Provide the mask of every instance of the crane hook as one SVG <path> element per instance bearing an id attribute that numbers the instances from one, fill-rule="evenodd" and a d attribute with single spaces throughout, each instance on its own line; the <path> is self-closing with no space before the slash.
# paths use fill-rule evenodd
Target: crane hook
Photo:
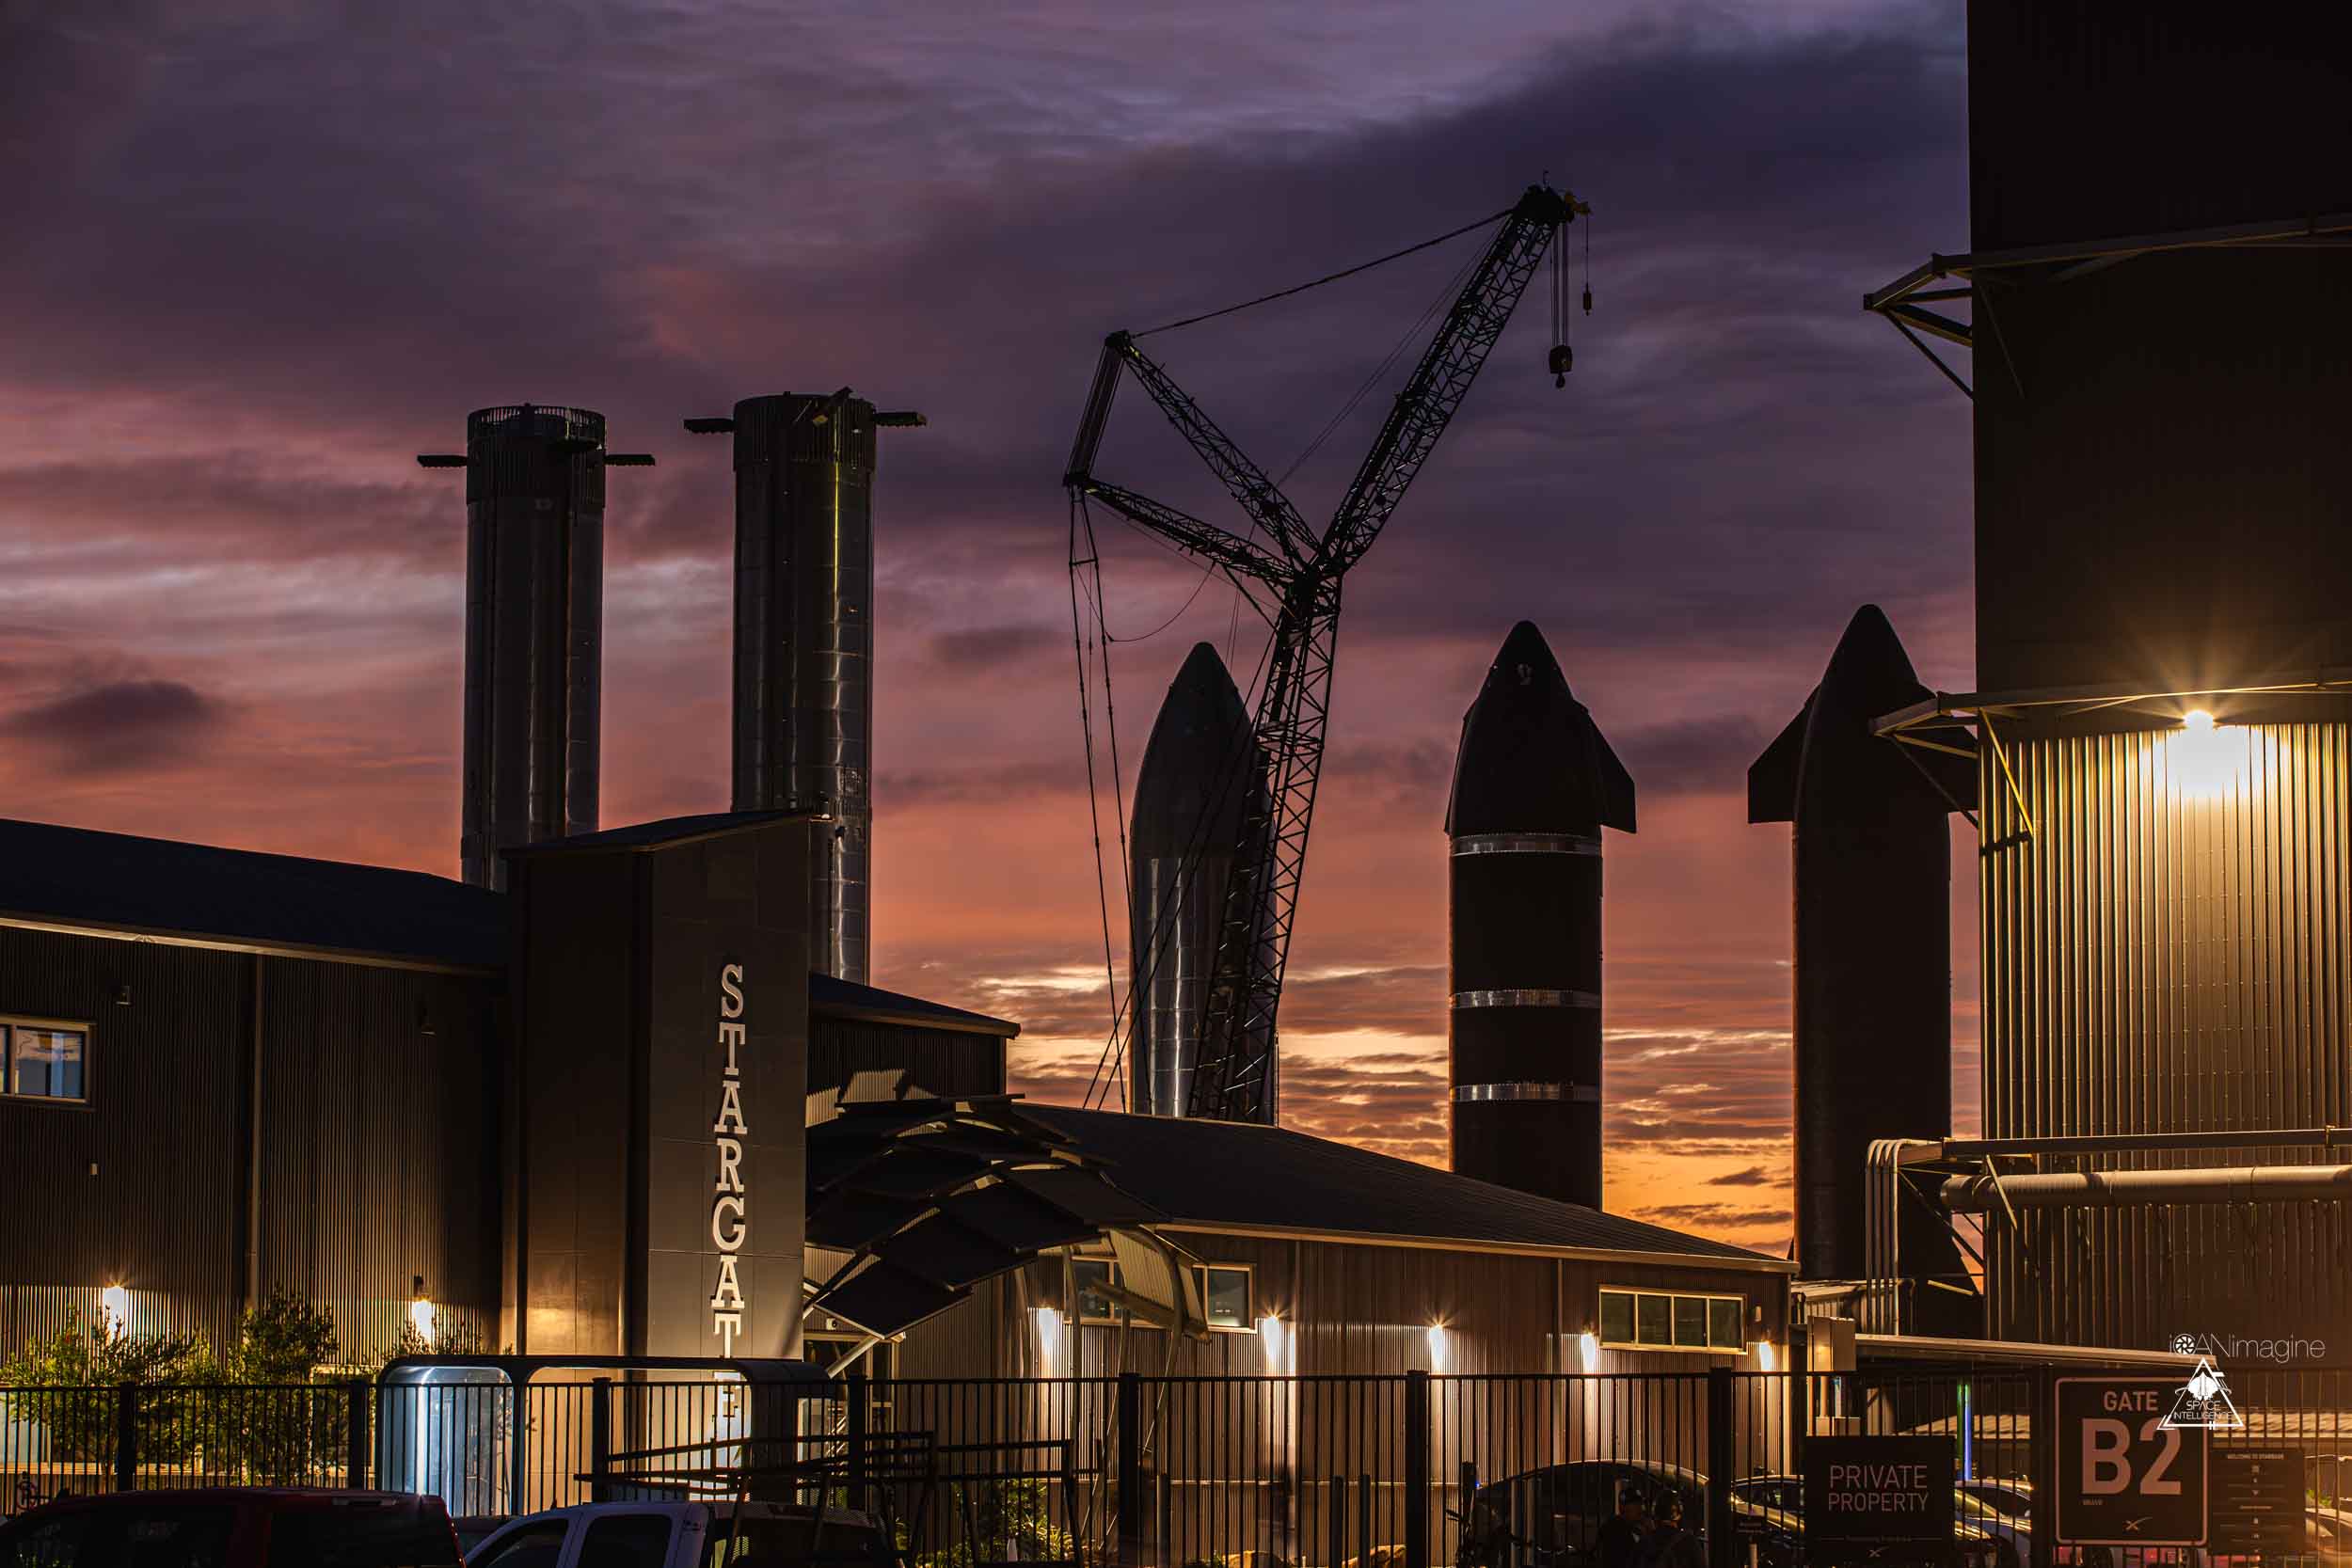
<path id="1" fill-rule="evenodd" d="M 1555 388 L 1565 388 L 1565 375 L 1572 368 L 1573 349 L 1565 342 L 1557 343 L 1550 351 L 1549 357 L 1549 369 L 1555 376 Z"/>

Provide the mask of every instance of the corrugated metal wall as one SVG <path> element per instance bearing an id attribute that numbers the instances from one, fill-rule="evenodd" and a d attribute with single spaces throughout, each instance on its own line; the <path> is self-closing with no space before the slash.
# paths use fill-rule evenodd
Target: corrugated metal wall
<path id="1" fill-rule="evenodd" d="M 263 961 L 262 1289 L 290 1289 L 333 1308 L 349 1354 L 363 1354 L 390 1346 L 412 1300 L 414 1278 L 422 1275 L 442 1332 L 466 1323 L 489 1337 L 500 1306 L 498 1177 L 500 1057 L 491 982 L 421 973 L 272 958 Z"/>
<path id="2" fill-rule="evenodd" d="M 246 1292 L 247 1186 L 256 970 L 263 1022 L 262 1286 L 292 1288 L 333 1307 L 350 1355 L 383 1349 L 396 1333 L 420 1273 L 450 1323 L 497 1312 L 496 984 L 486 980 L 8 928 L 0 930 L 0 1012 L 90 1022 L 89 1104 L 68 1108 L 0 1100 L 0 1190 L 11 1195 L 0 1231 L 0 1350 L 62 1327 L 71 1307 L 94 1321 L 102 1289 L 117 1282 L 128 1289 L 133 1330 L 199 1330 L 219 1343 L 230 1338 Z"/>
<path id="3" fill-rule="evenodd" d="M 7 1219 L 0 1226 L 0 1345 L 60 1328 L 71 1305 L 94 1320 L 100 1289 L 119 1282 L 131 1291 L 133 1324 L 141 1331 L 198 1329 L 217 1337 L 231 1325 L 242 1282 L 243 1169 L 250 960 L 238 956 L 6 928 L 0 931 L 0 1012 L 90 1022 L 87 1106 L 59 1107 L 0 1100 L 0 1190 L 7 1193 Z"/>
<path id="4" fill-rule="evenodd" d="M 2008 739 L 2009 755 L 2034 834 L 2015 843 L 2026 823 L 1989 752 L 1984 784 L 1982 864 L 1984 1131 L 1991 1137 L 2328 1126 L 2348 1121 L 2346 984 L 2352 983 L 2351 726 L 2329 721 Z M 1989 1330 L 2003 1337 L 2131 1346 L 2160 1346 L 2180 1333 L 2312 1336 L 2352 1342 L 2352 1284 L 2343 1205 L 2308 1203 L 2027 1213 L 2020 1234 L 1997 1214 L 1990 1220 Z M 2257 1153 L 2044 1159 L 2043 1169 L 2320 1161 L 2316 1149 L 2270 1149 Z"/>
<path id="5" fill-rule="evenodd" d="M 1151 1374 L 1257 1376 L 1270 1373 L 1377 1376 L 1435 1370 L 1459 1373 L 1521 1374 L 1584 1371 L 1574 1339 L 1596 1323 L 1600 1289 L 1626 1287 L 1739 1295 L 1764 1313 L 1751 1337 L 1786 1343 L 1787 1275 L 1774 1273 L 1655 1261 L 1604 1262 L 1457 1250 L 1178 1231 L 1170 1238 L 1206 1262 L 1252 1269 L 1252 1315 L 1278 1314 L 1287 1326 L 1284 1365 L 1269 1369 L 1265 1342 L 1255 1333 L 1215 1332 L 1206 1342 L 1180 1341 L 1171 1364 L 1165 1335 L 1155 1330 L 1073 1324 L 1057 1332 L 1055 1366 L 1043 1366 L 1033 1309 L 1067 1310 L 1063 1259 L 1056 1255 L 976 1290 L 972 1298 L 913 1330 L 899 1351 L 898 1375 L 919 1377 Z M 1727 1359 L 1702 1354 L 1604 1351 L 1596 1371 L 1702 1371 Z M 1432 1368 L 1431 1324 L 1445 1326 L 1443 1366 Z M 984 1333 L 1001 1322 L 1019 1333 Z"/>

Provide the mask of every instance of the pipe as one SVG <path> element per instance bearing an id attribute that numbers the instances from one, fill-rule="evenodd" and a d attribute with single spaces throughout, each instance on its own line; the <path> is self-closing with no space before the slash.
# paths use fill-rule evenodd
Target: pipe
<path id="1" fill-rule="evenodd" d="M 1994 1179 L 1984 1176 L 1955 1176 L 1945 1180 L 1942 1198 L 1952 1213 L 1986 1213 L 1999 1207 L 2004 1194 L 2010 1205 L 2020 1208 L 2086 1207 L 2111 1208 L 2160 1204 L 2193 1204 L 2352 1198 L 2352 1165 L 2290 1165 L 2015 1175 Z"/>
<path id="2" fill-rule="evenodd" d="M 2352 1128 L 2331 1126 L 2314 1129 L 2261 1130 L 1948 1140 L 1930 1146 L 1934 1159 L 1975 1160 L 1992 1156 L 2020 1154 L 2125 1152 L 2129 1153 L 2239 1148 L 2336 1148 L 2352 1147 Z"/>

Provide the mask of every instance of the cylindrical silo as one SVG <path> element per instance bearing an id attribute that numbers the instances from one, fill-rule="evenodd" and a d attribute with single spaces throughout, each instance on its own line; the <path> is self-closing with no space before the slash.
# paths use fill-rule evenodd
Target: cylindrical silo
<path id="1" fill-rule="evenodd" d="M 1209 986 L 1222 928 L 1228 882 L 1248 809 L 1263 778 L 1250 718 L 1230 673 L 1212 644 L 1200 642 L 1192 649 L 1162 703 L 1139 770 L 1130 832 L 1130 998 L 1134 1013 L 1129 1050 L 1129 1110 L 1144 1115 L 1186 1115 L 1201 1041 Z"/>
<path id="2" fill-rule="evenodd" d="M 733 730 L 733 803 L 736 810 L 786 809 L 823 811 L 835 820 L 816 852 L 811 887 L 812 970 L 862 983 L 869 978 L 870 797 L 874 571 L 871 494 L 877 450 L 875 407 L 844 392 L 827 396 L 785 393 L 744 399 L 736 404 L 732 422 L 737 500 Z"/>
<path id="3" fill-rule="evenodd" d="M 582 408 L 521 404 L 481 409 L 469 416 L 467 444 L 468 581 L 461 860 L 463 879 L 480 887 L 503 888 L 502 848 L 597 829 L 598 814 L 602 529 L 605 504 L 604 416 Z"/>
<path id="4" fill-rule="evenodd" d="M 1449 805 L 1451 1164 L 1456 1172 L 1547 1197 L 1599 1209 L 1602 1203 L 1601 1089 L 1601 828 L 1635 829 L 1633 784 L 1583 705 L 1576 701 L 1539 629 L 1523 621 L 1511 629 L 1465 718 Z"/>

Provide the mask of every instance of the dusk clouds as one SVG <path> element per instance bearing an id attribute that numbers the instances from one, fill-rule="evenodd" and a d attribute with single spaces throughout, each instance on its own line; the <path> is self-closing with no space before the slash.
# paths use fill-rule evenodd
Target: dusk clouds
<path id="1" fill-rule="evenodd" d="M 1444 800 L 1460 713 L 1511 622 L 1535 619 L 1642 789 L 1642 833 L 1607 846 L 1612 1207 L 1775 1250 L 1786 1241 L 1787 830 L 1744 825 L 1744 765 L 1800 705 L 1855 604 L 1884 604 L 1931 685 L 1969 683 L 1967 408 L 1858 298 L 1965 230 L 1961 8 L 1955 4 L 1294 6 L 625 5 L 342 8 L 247 1 L 0 19 L 0 170 L 17 194 L 0 245 L 10 352 L 0 359 L 0 814 L 454 872 L 464 527 L 459 483 L 411 460 L 454 444 L 467 409 L 516 398 L 585 404 L 660 467 L 614 475 L 608 539 L 605 813 L 609 823 L 725 805 L 730 482 L 724 449 L 677 426 L 757 391 L 854 389 L 931 424 L 886 434 L 877 499 L 876 978 L 1022 1021 L 1016 1086 L 1061 1099 L 1084 1092 L 1109 1015 L 1070 650 L 1062 462 L 1101 335 L 1232 302 L 1459 226 L 1545 174 L 1590 200 L 1594 315 L 1573 322 L 1577 369 L 1563 392 L 1542 372 L 1546 311 L 1531 298 L 1386 536 L 1349 580 L 1326 772 L 1284 1010 L 1286 1120 L 1394 1153 L 1443 1157 Z M 1154 340 L 1171 372 L 1279 474 L 1468 259 L 1457 245 L 1278 307 Z M 1196 571 L 1126 532 L 1103 537 L 1112 629 L 1140 639 L 1114 650 L 1122 755 L 1131 774 L 1159 696 L 1192 641 L 1230 642 L 1246 675 L 1262 634 Z M 1222 517 L 1216 491 L 1137 398 L 1115 420 L 1102 472 Z M 1378 422 L 1375 395 L 1289 486 L 1319 523 Z M 1973 995 L 1964 908 L 1957 992 Z"/>

